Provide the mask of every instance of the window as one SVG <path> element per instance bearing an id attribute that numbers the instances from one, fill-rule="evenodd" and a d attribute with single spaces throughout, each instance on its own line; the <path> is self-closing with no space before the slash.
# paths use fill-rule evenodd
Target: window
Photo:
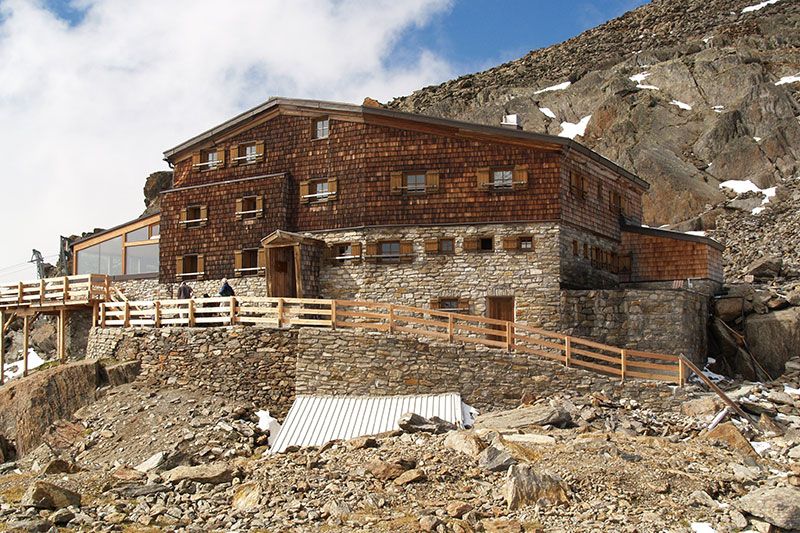
<path id="1" fill-rule="evenodd" d="M 493 237 L 489 236 L 483 237 L 465 237 L 463 240 L 463 248 L 464 252 L 488 252 L 494 249 Z"/>
<path id="2" fill-rule="evenodd" d="M 579 244 L 577 240 L 573 240 L 572 243 L 572 250 L 573 256 L 579 257 L 578 256 L 580 255 L 579 248 Z"/>
<path id="3" fill-rule="evenodd" d="M 152 239 L 158 238 L 160 230 L 159 224 L 153 224 L 153 225 L 142 227 L 126 233 L 125 236 L 125 240 L 126 244 L 136 242 L 143 242 Z"/>
<path id="4" fill-rule="evenodd" d="M 382 263 L 410 263 L 414 261 L 413 241 L 381 241 L 379 242 L 367 243 L 367 250 L 364 258 L 369 262 Z"/>
<path id="5" fill-rule="evenodd" d="M 585 199 L 588 186 L 588 178 L 576 171 L 570 171 L 570 194 L 575 197 L 582 200 Z"/>
<path id="6" fill-rule="evenodd" d="M 264 151 L 265 145 L 264 141 L 253 141 L 245 143 L 237 144 L 230 148 L 230 153 L 229 158 L 232 165 L 244 165 L 256 163 L 264 158 Z"/>
<path id="7" fill-rule="evenodd" d="M 147 244 L 149 245 L 126 246 L 125 252 L 126 258 L 126 262 L 125 275 L 131 275 L 151 274 L 159 272 L 159 248 L 158 244 Z"/>
<path id="8" fill-rule="evenodd" d="M 453 254 L 455 250 L 455 242 L 453 238 L 440 238 L 442 239 L 437 239 L 425 241 L 425 252 L 428 254 Z"/>
<path id="9" fill-rule="evenodd" d="M 430 301 L 430 308 L 436 310 L 459 313 L 469 313 L 470 309 L 470 304 L 469 299 L 456 297 L 449 297 L 435 298 Z"/>
<path id="10" fill-rule="evenodd" d="M 123 243 L 122 236 L 119 236 L 81 250 L 77 251 L 77 259 L 78 265 L 77 274 L 105 274 L 113 276 L 123 275 L 123 263 L 122 259 L 123 251 Z"/>
<path id="11" fill-rule="evenodd" d="M 584 259 L 588 259 L 589 257 L 589 247 L 588 243 L 584 243 L 583 248 L 583 253 Z"/>
<path id="12" fill-rule="evenodd" d="M 204 256 L 201 254 L 187 254 L 176 258 L 176 277 L 181 280 L 190 279 L 199 279 L 204 273 Z"/>
<path id="13" fill-rule="evenodd" d="M 379 256 L 380 254 L 379 262 L 384 263 L 392 263 L 400 261 L 400 241 L 387 241 L 379 243 Z"/>
<path id="14" fill-rule="evenodd" d="M 426 192 L 426 179 L 425 174 L 406 174 L 404 178 L 404 186 L 407 191 L 411 193 L 418 192 Z"/>
<path id="15" fill-rule="evenodd" d="M 440 173 L 436 171 L 429 170 L 424 172 L 420 171 L 406 172 L 392 172 L 390 175 L 390 188 L 392 194 L 420 194 L 439 191 Z"/>
<path id="16" fill-rule="evenodd" d="M 491 186 L 496 189 L 508 189 L 512 188 L 513 184 L 513 170 L 496 170 L 492 172 L 492 181 Z"/>
<path id="17" fill-rule="evenodd" d="M 330 201 L 335 199 L 337 194 L 337 178 L 317 178 L 301 182 L 300 187 L 300 194 L 302 203 L 320 203 Z"/>
<path id="18" fill-rule="evenodd" d="M 188 228 L 200 227 L 205 225 L 208 219 L 207 210 L 207 206 L 195 205 L 191 205 L 181 210 L 180 220 L 180 224 Z"/>
<path id="19" fill-rule="evenodd" d="M 222 166 L 223 160 L 222 151 L 215 149 L 201 151 L 200 163 L 196 166 L 205 170 L 211 170 Z"/>
<path id="20" fill-rule="evenodd" d="M 251 196 L 247 196 L 236 200 L 236 217 L 240 220 L 254 219 L 263 216 L 263 197 L 258 195 L 253 195 Z"/>
<path id="21" fill-rule="evenodd" d="M 314 125 L 313 136 L 314 139 L 321 139 L 329 137 L 329 118 L 322 118 L 314 121 Z"/>
<path id="22" fill-rule="evenodd" d="M 622 214 L 622 198 L 620 193 L 615 191 L 610 191 L 609 196 L 609 206 L 612 213 L 617 214 Z"/>
<path id="23" fill-rule="evenodd" d="M 483 237 L 479 239 L 479 251 L 493 251 L 493 237 Z"/>
<path id="24" fill-rule="evenodd" d="M 265 269 L 265 250 L 258 248 L 250 248 L 235 252 L 234 257 L 234 271 L 236 276 L 246 276 L 262 274 Z"/>
<path id="25" fill-rule="evenodd" d="M 523 251 L 530 252 L 534 250 L 533 236 L 523 235 L 521 236 L 502 237 L 502 243 L 503 249 L 507 251 Z"/>
<path id="26" fill-rule="evenodd" d="M 529 236 L 519 237 L 519 249 L 525 251 L 533 251 L 533 238 Z"/>
<path id="27" fill-rule="evenodd" d="M 334 260 L 339 263 L 343 263 L 349 260 L 357 259 L 361 258 L 361 243 L 341 243 L 333 245 Z"/>
<path id="28" fill-rule="evenodd" d="M 150 237 L 151 239 L 158 238 L 160 235 L 160 224 L 154 224 L 150 226 Z"/>

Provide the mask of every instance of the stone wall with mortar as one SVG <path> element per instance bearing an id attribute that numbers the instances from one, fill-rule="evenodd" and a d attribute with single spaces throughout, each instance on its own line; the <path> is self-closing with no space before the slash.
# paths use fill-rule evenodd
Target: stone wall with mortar
<path id="1" fill-rule="evenodd" d="M 119 288 L 129 300 L 142 300 L 171 299 L 177 297 L 178 283 L 160 283 L 154 279 L 116 281 L 112 284 Z M 266 296 L 267 290 L 265 276 L 258 276 L 235 277 L 227 279 L 238 296 Z M 219 289 L 222 283 L 220 279 L 211 279 L 207 280 L 192 280 L 186 282 L 194 290 L 194 296 L 199 298 L 206 293 L 213 297 L 218 296 Z"/>
<path id="2" fill-rule="evenodd" d="M 528 224 L 503 224 L 366 228 L 355 230 L 319 232 L 307 234 L 328 243 L 360 242 L 364 251 L 368 243 L 384 240 L 413 241 L 414 260 L 409 263 L 380 264 L 361 260 L 348 260 L 342 263 L 327 262 L 320 271 L 320 295 L 327 298 L 372 300 L 427 308 L 431 299 L 454 297 L 470 299 L 470 314 L 485 315 L 487 296 L 514 296 L 516 305 L 516 320 L 543 327 L 557 327 L 559 322 L 559 228 L 554 222 Z M 464 237 L 493 236 L 494 250 L 487 252 L 468 252 L 463 249 Z M 451 254 L 425 254 L 425 241 L 439 238 L 455 239 L 455 252 Z M 533 251 L 503 250 L 503 238 L 520 235 L 533 236 Z"/>
<path id="3" fill-rule="evenodd" d="M 284 416 L 294 398 L 294 374 L 297 330 L 279 330 L 256 327 L 235 326 L 231 327 L 187 328 L 93 328 L 90 333 L 87 357 L 99 359 L 113 358 L 121 360 L 136 359 L 141 360 L 141 378 L 157 384 L 166 384 L 199 390 L 253 403 L 258 408 L 269 409 L 271 413 Z"/>
<path id="4" fill-rule="evenodd" d="M 613 273 L 610 268 L 602 268 L 598 262 L 592 259 L 594 250 L 600 250 L 610 253 L 618 254 L 620 243 L 568 224 L 561 224 L 560 229 L 560 249 L 561 283 L 564 288 L 616 288 L 619 283 L 619 276 Z M 575 247 L 577 243 L 577 254 L 575 254 Z"/>
<path id="5" fill-rule="evenodd" d="M 562 331 L 575 336 L 593 339 L 610 345 L 669 354 L 683 354 L 698 363 L 704 363 L 707 355 L 707 328 L 709 304 L 707 295 L 685 290 L 629 290 L 566 290 L 561 292 Z"/>

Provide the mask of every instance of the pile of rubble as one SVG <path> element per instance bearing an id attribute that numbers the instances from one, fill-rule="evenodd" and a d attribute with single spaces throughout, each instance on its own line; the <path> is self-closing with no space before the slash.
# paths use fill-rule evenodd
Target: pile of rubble
<path id="1" fill-rule="evenodd" d="M 413 416 L 401 423 L 402 430 L 273 455 L 268 454 L 268 436 L 251 408 L 217 398 L 203 398 L 181 390 L 148 390 L 139 383 L 112 389 L 108 396 L 76 413 L 75 421 L 56 423 L 46 443 L 19 462 L 0 465 L 0 520 L 13 531 L 47 531 L 53 526 L 92 531 L 150 528 L 183 531 L 311 531 L 320 530 L 472 532 L 569 530 L 666 531 L 688 530 L 693 523 L 730 531 L 746 528 L 800 528 L 800 466 L 799 377 L 796 372 L 779 385 L 739 385 L 732 395 L 745 408 L 762 416 L 761 431 L 738 419 L 705 429 L 722 407 L 716 398 L 691 386 L 674 392 L 686 396 L 681 412 L 645 409 L 633 398 L 614 398 L 609 390 L 532 399 L 518 409 L 482 414 L 472 430 L 460 430 Z"/>

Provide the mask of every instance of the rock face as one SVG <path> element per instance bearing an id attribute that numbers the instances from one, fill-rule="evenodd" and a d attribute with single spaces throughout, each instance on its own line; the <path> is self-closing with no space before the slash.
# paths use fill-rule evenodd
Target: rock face
<path id="1" fill-rule="evenodd" d="M 160 211 L 160 193 L 164 190 L 171 188 L 173 183 L 173 171 L 158 171 L 149 175 L 146 180 L 143 190 L 145 199 L 144 200 L 146 208 L 143 215 L 149 215 Z"/>
<path id="2" fill-rule="evenodd" d="M 515 432 L 536 427 L 548 425 L 559 427 L 568 426 L 571 422 L 571 415 L 564 409 L 545 404 L 538 404 L 513 410 L 487 414 L 476 419 L 475 429 L 488 430 L 494 430 L 500 432 Z"/>
<path id="3" fill-rule="evenodd" d="M 641 176 L 653 185 L 645 201 L 645 218 L 647 223 L 668 223 L 682 220 L 725 198 L 717 185 L 724 180 L 750 180 L 763 189 L 795 174 L 800 150 L 800 107 L 796 100 L 797 83 L 777 84 L 782 77 L 795 75 L 800 67 L 800 55 L 794 34 L 800 8 L 796 2 L 777 2 L 755 11 L 743 11 L 754 0 L 657 0 L 559 45 L 533 51 L 522 58 L 491 69 L 420 90 L 390 103 L 390 108 L 498 126 L 503 114 L 514 113 L 520 116 L 524 130 L 558 135 L 564 122 L 574 123 L 591 116 L 585 134 L 577 140 Z M 566 89 L 541 91 L 566 81 L 572 82 Z"/>
<path id="4" fill-rule="evenodd" d="M 748 316 L 745 325 L 745 334 L 752 353 L 773 377 L 780 375 L 784 370 L 785 362 L 795 356 L 800 355 L 800 308 L 795 307 L 762 315 L 755 314 Z"/>
<path id="5" fill-rule="evenodd" d="M 788 487 L 780 488 L 765 488 L 754 491 L 739 499 L 739 506 L 743 511 L 763 519 L 776 526 L 788 530 L 795 530 L 800 529 L 800 490 Z"/>
<path id="6" fill-rule="evenodd" d="M 228 465 L 220 463 L 215 464 L 192 466 L 179 466 L 165 473 L 164 478 L 165 480 L 173 483 L 177 483 L 184 480 L 189 480 L 194 482 L 214 484 L 225 483 L 232 481 L 234 472 Z"/>
<path id="7" fill-rule="evenodd" d="M 80 494 L 54 484 L 42 481 L 35 481 L 28 489 L 23 496 L 20 504 L 27 507 L 33 507 L 43 509 L 58 509 L 71 506 L 81 506 L 81 498 Z"/>
<path id="8" fill-rule="evenodd" d="M 524 506 L 535 504 L 545 507 L 569 502 L 566 485 L 557 476 L 537 472 L 532 465 L 514 465 L 509 469 L 503 491 L 503 495 L 510 509 L 517 509 Z"/>

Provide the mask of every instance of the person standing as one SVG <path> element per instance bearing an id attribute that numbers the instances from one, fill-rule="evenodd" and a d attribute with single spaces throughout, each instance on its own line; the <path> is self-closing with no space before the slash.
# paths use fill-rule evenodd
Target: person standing
<path id="1" fill-rule="evenodd" d="M 183 280 L 178 287 L 177 295 L 178 299 L 188 299 L 192 298 L 193 292 L 192 288 Z"/>
<path id="2" fill-rule="evenodd" d="M 228 282 L 227 278 L 222 278 L 222 284 L 219 291 L 219 296 L 224 297 L 230 297 L 235 296 L 235 292 L 231 285 Z"/>

